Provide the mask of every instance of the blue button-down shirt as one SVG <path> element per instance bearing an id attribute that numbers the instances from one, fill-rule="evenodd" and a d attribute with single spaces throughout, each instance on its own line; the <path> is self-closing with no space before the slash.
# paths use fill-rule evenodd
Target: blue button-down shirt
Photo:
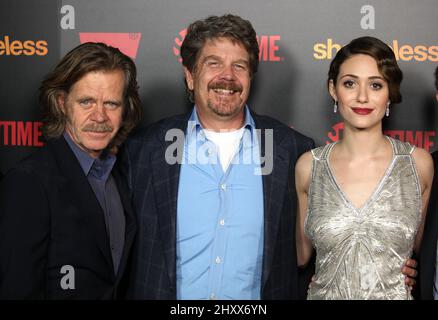
<path id="1" fill-rule="evenodd" d="M 185 138 L 183 162 L 181 168 L 178 193 L 177 218 L 177 299 L 260 299 L 261 278 L 263 254 L 263 228 L 264 222 L 262 176 L 256 172 L 260 172 L 260 162 L 259 145 L 254 122 L 246 106 L 245 111 L 245 128 L 237 151 L 226 172 L 223 171 L 215 146 L 205 135 L 198 119 L 195 107 L 189 121 Z"/>
<path id="2" fill-rule="evenodd" d="M 103 211 L 106 225 L 107 233 L 109 240 L 115 274 L 117 274 L 118 268 L 123 251 L 125 230 L 125 219 L 123 206 L 120 197 L 115 181 L 111 174 L 111 172 L 116 160 L 115 156 L 111 154 L 107 154 L 99 158 L 93 158 L 86 152 L 78 147 L 72 140 L 65 131 L 63 135 L 79 162 L 82 169 L 88 180 Z"/>

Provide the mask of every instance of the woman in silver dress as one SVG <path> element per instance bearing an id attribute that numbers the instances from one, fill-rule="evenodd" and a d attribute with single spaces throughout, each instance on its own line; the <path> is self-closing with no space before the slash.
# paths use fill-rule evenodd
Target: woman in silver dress
<path id="1" fill-rule="evenodd" d="M 411 299 L 412 297 L 401 270 L 405 262 L 420 245 L 424 220 L 433 174 L 433 163 L 429 152 L 383 135 L 382 119 L 389 114 L 391 106 L 401 101 L 401 96 L 399 91 L 402 75 L 393 52 L 385 43 L 373 37 L 362 37 L 352 41 L 338 52 L 329 69 L 328 86 L 330 94 L 335 101 L 334 110 L 339 112 L 344 122 L 344 131 L 342 140 L 315 149 L 302 155 L 298 161 L 295 170 L 298 199 L 297 230 L 297 252 L 299 265 L 305 265 L 316 248 L 316 268 L 314 278 L 308 292 L 308 299 Z"/>

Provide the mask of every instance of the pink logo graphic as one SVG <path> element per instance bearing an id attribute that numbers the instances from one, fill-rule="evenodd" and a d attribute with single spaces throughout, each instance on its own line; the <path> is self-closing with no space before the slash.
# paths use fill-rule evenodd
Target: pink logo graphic
<path id="1" fill-rule="evenodd" d="M 175 38 L 174 43 L 175 41 L 175 44 L 173 48 L 173 53 L 179 58 L 179 62 L 182 62 L 182 58 L 180 56 L 180 50 L 183 42 L 187 33 L 187 29 L 184 29 L 179 32 L 179 36 Z"/>
<path id="2" fill-rule="evenodd" d="M 344 123 L 342 122 L 340 122 L 332 126 L 332 132 L 328 132 L 327 137 L 328 135 L 329 140 L 325 142 L 328 144 L 332 142 L 335 142 L 341 139 L 341 135 L 344 129 Z"/>
<path id="3" fill-rule="evenodd" d="M 133 59 L 136 58 L 139 45 L 142 34 L 140 33 L 92 33 L 80 32 L 79 35 L 81 44 L 87 42 L 102 42 L 113 47 L 117 47 L 119 50 Z"/>

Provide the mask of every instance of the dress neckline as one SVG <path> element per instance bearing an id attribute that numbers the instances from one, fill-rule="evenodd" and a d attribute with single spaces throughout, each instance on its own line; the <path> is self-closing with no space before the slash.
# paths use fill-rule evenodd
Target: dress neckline
<path id="1" fill-rule="evenodd" d="M 347 196 L 339 185 L 330 165 L 330 155 L 333 148 L 339 141 L 337 141 L 329 145 L 326 157 L 326 160 L 329 176 L 333 184 L 343 200 L 355 213 L 359 214 L 367 208 L 376 198 L 393 169 L 396 157 L 396 151 L 394 143 L 391 138 L 385 135 L 385 139 L 386 137 L 390 143 L 392 151 L 392 158 L 390 161 L 388 166 L 384 172 L 383 176 L 380 178 L 374 190 L 367 199 L 361 207 L 357 207 Z"/>

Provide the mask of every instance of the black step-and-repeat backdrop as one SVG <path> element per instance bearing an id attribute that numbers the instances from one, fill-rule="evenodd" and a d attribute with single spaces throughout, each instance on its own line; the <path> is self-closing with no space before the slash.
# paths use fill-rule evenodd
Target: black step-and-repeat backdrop
<path id="1" fill-rule="evenodd" d="M 74 46 L 87 41 L 100 41 L 116 46 L 135 60 L 139 70 L 139 82 L 144 111 L 143 125 L 188 110 L 190 106 L 185 95 L 182 69 L 179 56 L 179 50 L 188 24 L 197 19 L 227 13 L 237 14 L 251 21 L 257 32 L 260 48 L 260 68 L 253 85 L 249 104 L 255 111 L 278 119 L 311 137 L 320 145 L 340 139 L 343 127 L 338 115 L 333 113 L 332 102 L 326 90 L 326 79 L 329 63 L 339 48 L 354 38 L 365 35 L 377 36 L 392 47 L 404 73 L 402 86 L 403 102 L 393 108 L 385 126 L 386 133 L 392 136 L 432 151 L 438 150 L 438 139 L 436 132 L 438 117 L 435 95 L 433 72 L 438 63 L 438 0 L 432 0 L 351 0 L 270 0 L 183 0 L 69 0 L 1 0 L 0 8 L 0 171 L 4 172 L 16 162 L 43 145 L 37 96 L 39 84 L 46 73 Z"/>

